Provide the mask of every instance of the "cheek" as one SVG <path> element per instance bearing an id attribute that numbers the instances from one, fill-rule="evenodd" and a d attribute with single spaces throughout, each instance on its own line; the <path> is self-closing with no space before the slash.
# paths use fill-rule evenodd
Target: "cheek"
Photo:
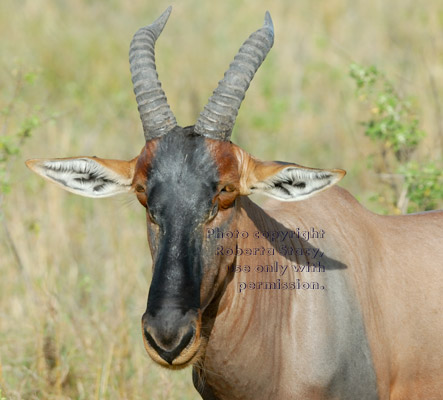
<path id="1" fill-rule="evenodd" d="M 235 262 L 235 249 L 237 240 L 234 233 L 230 234 L 235 212 L 234 210 L 226 210 L 219 213 L 215 219 L 205 226 L 202 250 L 202 258 L 203 268 L 201 292 L 201 307 L 205 308 L 229 275 L 228 268 Z"/>
<path id="2" fill-rule="evenodd" d="M 212 256 L 212 260 L 219 261 L 225 259 L 226 254 L 222 250 L 222 248 L 235 246 L 237 239 L 234 228 L 235 212 L 235 208 L 232 208 L 226 209 L 220 209 L 216 217 L 206 225 L 203 238 L 204 248 L 208 257 Z"/>

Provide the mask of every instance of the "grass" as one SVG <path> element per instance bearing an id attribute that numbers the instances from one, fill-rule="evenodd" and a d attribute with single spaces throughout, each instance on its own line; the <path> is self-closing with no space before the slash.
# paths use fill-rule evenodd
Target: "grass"
<path id="1" fill-rule="evenodd" d="M 171 373 L 156 366 L 149 359 L 142 345 L 140 319 L 146 307 L 151 263 L 146 241 L 144 213 L 140 206 L 125 198 L 93 201 L 68 194 L 31 174 L 23 165 L 26 158 L 83 155 L 130 159 L 143 145 L 141 129 L 131 85 L 127 56 L 130 38 L 137 28 L 154 20 L 170 2 L 143 2 L 42 0 L 38 2 L 3 0 L 0 4 L 0 109 L 10 101 L 18 71 L 32 72 L 37 78 L 22 94 L 2 136 L 19 130 L 24 119 L 37 114 L 42 121 L 21 148 L 21 155 L 12 157 L 9 167 L 11 193 L 2 195 L 3 228 L 0 233 L 0 394 L 7 399 L 196 399 L 189 370 Z M 247 93 L 232 139 L 259 158 L 291 161 L 314 167 L 348 169 L 343 185 L 368 206 L 377 207 L 368 202 L 380 183 L 363 160 L 376 149 L 366 136 L 358 122 L 365 119 L 364 110 L 355 99 L 353 81 L 347 76 L 350 63 L 375 64 L 391 78 L 400 92 L 415 96 L 423 128 L 428 134 L 416 155 L 417 160 L 441 158 L 443 143 L 442 109 L 443 65 L 443 3 L 433 0 L 420 4 L 411 0 L 376 2 L 333 0 L 328 2 L 243 0 L 213 3 L 191 0 L 174 4 L 173 13 L 157 45 L 157 66 L 166 94 L 181 126 L 192 124 L 243 40 L 261 24 L 265 9 L 271 10 L 276 30 L 275 46 Z"/>

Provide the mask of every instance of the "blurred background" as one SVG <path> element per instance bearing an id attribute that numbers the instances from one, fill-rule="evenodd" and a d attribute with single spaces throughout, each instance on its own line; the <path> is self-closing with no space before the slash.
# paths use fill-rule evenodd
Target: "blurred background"
<path id="1" fill-rule="evenodd" d="M 70 195 L 32 174 L 23 163 L 28 158 L 92 155 L 108 158 L 132 159 L 143 147 L 143 137 L 130 77 L 127 53 L 132 36 L 138 28 L 151 22 L 171 3 L 174 10 L 156 46 L 157 68 L 171 107 L 181 126 L 192 125 L 243 41 L 262 24 L 265 10 L 270 10 L 275 26 L 275 44 L 248 91 L 237 120 L 233 141 L 259 158 L 289 161 L 312 167 L 345 169 L 349 173 L 341 183 L 368 208 L 379 213 L 398 213 L 442 207 L 441 165 L 443 141 L 443 1 L 384 0 L 319 0 L 228 0 L 221 2 L 186 1 L 1 0 L 0 7 L 0 399 L 199 399 L 191 384 L 191 369 L 172 373 L 153 365 L 143 348 L 140 325 L 148 294 L 151 263 L 147 245 L 144 210 L 133 198 L 93 200 Z"/>

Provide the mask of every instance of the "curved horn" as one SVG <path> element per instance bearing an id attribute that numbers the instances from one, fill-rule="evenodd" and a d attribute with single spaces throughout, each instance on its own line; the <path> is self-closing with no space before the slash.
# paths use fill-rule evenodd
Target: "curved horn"
<path id="1" fill-rule="evenodd" d="M 143 128 L 146 141 L 163 135 L 175 127 L 177 124 L 176 120 L 169 106 L 164 92 L 161 87 L 156 69 L 154 48 L 156 40 L 162 31 L 171 13 L 172 7 L 170 6 L 166 10 L 157 20 L 150 25 L 139 29 L 135 34 L 131 42 L 129 54 L 130 66 L 134 91 Z"/>
<path id="2" fill-rule="evenodd" d="M 226 73 L 201 113 L 195 126 L 194 131 L 199 134 L 211 138 L 226 141 L 230 139 L 231 134 L 239 108 L 251 81 L 255 73 L 262 63 L 273 44 L 274 38 L 274 30 L 272 20 L 269 12 L 266 12 L 263 27 L 252 34 L 242 45 Z"/>

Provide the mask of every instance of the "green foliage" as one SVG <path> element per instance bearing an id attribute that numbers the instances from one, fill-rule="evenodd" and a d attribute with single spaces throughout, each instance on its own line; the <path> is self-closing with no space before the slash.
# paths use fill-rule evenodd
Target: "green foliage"
<path id="1" fill-rule="evenodd" d="M 398 169 L 398 172 L 403 175 L 405 179 L 404 183 L 408 194 L 409 202 L 407 210 L 410 212 L 415 212 L 423 210 L 432 210 L 439 207 L 439 203 L 443 198 L 443 174 L 442 169 L 437 166 L 435 162 L 430 162 L 420 166 L 417 162 L 411 162 L 405 165 L 401 165 Z"/>
<path id="2" fill-rule="evenodd" d="M 0 390 L 0 400 L 7 400 L 7 398 L 3 396 L 1 387 Z"/>
<path id="3" fill-rule="evenodd" d="M 366 67 L 353 63 L 350 67 L 350 75 L 357 85 L 356 93 L 359 99 L 366 102 L 370 109 L 370 117 L 361 123 L 365 128 L 365 134 L 381 147 L 378 156 L 380 163 L 376 171 L 382 175 L 388 185 L 387 191 L 395 192 L 392 200 L 387 200 L 390 196 L 377 196 L 378 201 L 383 200 L 389 208 L 393 208 L 397 212 L 411 212 L 432 209 L 438 207 L 439 203 L 443 198 L 442 179 L 442 171 L 433 161 L 420 166 L 417 161 L 411 161 L 413 154 L 426 134 L 419 127 L 419 120 L 412 106 L 412 100 L 403 98 L 395 89 L 393 83 L 375 66 Z M 374 162 L 375 157 L 371 155 L 370 162 L 372 166 L 378 165 Z"/>
<path id="4" fill-rule="evenodd" d="M 350 68 L 350 76 L 354 79 L 357 86 L 357 93 L 360 99 L 368 101 L 371 106 L 371 118 L 361 124 L 366 127 L 365 134 L 373 140 L 383 143 L 384 146 L 394 152 L 397 159 L 402 162 L 407 160 L 413 151 L 424 137 L 425 133 L 419 129 L 419 120 L 411 108 L 411 100 L 402 98 L 396 91 L 392 83 L 374 66 L 364 67 L 354 63 Z"/>

